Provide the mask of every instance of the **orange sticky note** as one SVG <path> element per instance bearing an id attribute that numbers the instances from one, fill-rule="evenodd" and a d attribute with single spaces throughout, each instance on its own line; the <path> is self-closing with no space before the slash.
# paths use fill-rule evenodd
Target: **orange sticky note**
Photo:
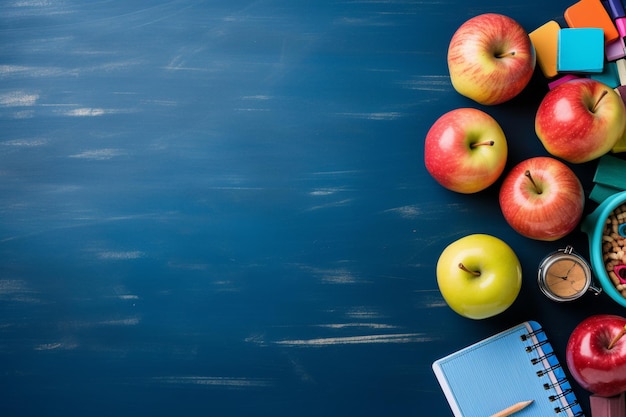
<path id="1" fill-rule="evenodd" d="M 619 35 L 613 21 L 604 7 L 600 0 L 581 0 L 566 9 L 564 17 L 570 28 L 603 28 L 605 44 L 611 42 L 617 39 Z"/>
<path id="2" fill-rule="evenodd" d="M 535 48 L 537 63 L 546 78 L 552 78 L 558 75 L 557 68 L 557 61 L 558 33 L 560 29 L 560 25 L 555 21 L 549 21 L 528 34 Z"/>

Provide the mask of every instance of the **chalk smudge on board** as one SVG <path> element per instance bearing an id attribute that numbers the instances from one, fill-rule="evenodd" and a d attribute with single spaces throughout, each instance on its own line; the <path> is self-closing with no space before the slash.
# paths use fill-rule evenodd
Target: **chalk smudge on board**
<path id="1" fill-rule="evenodd" d="M 381 334 L 338 337 L 317 338 L 309 339 L 292 339 L 275 341 L 274 344 L 283 346 L 298 347 L 321 347 L 335 345 L 379 344 L 421 343 L 433 341 L 433 338 L 426 336 L 421 333 L 401 333 L 397 334 Z"/>
<path id="2" fill-rule="evenodd" d="M 151 380 L 154 382 L 170 385 L 192 385 L 217 388 L 239 389 L 271 387 L 273 384 L 272 380 L 260 378 L 236 377 L 208 376 L 167 376 L 163 377 L 156 377 Z"/>

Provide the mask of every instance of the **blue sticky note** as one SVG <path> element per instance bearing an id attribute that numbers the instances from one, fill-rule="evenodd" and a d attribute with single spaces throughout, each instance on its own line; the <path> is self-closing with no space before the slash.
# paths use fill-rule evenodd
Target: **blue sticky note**
<path id="1" fill-rule="evenodd" d="M 601 73 L 604 68 L 604 34 L 602 29 L 598 28 L 562 28 L 558 34 L 557 61 L 557 71 L 564 72 Z"/>
<path id="2" fill-rule="evenodd" d="M 604 69 L 602 73 L 590 74 L 589 77 L 596 80 L 601 82 L 612 88 L 617 88 L 620 84 L 620 80 L 617 65 L 615 62 L 606 62 L 604 65 Z"/>

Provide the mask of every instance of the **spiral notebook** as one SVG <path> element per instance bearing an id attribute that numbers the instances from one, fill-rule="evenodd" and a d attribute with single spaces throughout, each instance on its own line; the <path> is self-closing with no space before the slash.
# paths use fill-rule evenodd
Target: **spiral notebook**
<path id="1" fill-rule="evenodd" d="M 532 400 L 531 404 L 515 414 L 515 417 L 584 417 L 584 414 L 546 335 L 540 324 L 534 321 L 528 321 L 435 361 L 432 366 L 434 372 L 455 417 L 487 417 L 520 402 Z"/>

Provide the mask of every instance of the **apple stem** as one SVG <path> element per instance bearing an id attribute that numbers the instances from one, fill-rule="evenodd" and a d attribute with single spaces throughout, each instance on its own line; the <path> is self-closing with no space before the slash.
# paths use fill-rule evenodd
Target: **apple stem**
<path id="1" fill-rule="evenodd" d="M 598 105 L 603 98 L 608 94 L 608 92 L 607 90 L 603 90 L 600 96 L 596 102 L 591 110 L 592 113 L 595 113 L 596 110 Z"/>
<path id="2" fill-rule="evenodd" d="M 474 148 L 480 146 L 492 146 L 496 143 L 493 141 L 482 141 L 484 142 L 473 143 L 469 146 L 472 148 Z"/>
<path id="3" fill-rule="evenodd" d="M 468 268 L 463 265 L 463 263 L 459 263 L 458 266 L 460 269 L 473 275 L 477 277 L 481 275 L 482 274 L 478 271 L 472 271 L 468 269 Z"/>
<path id="4" fill-rule="evenodd" d="M 534 180 L 529 170 L 526 170 L 524 175 L 530 180 L 538 194 L 540 194 L 542 193 L 542 189 L 539 187 L 538 186 Z"/>
<path id="5" fill-rule="evenodd" d="M 612 349 L 615 345 L 626 333 L 626 326 L 624 326 L 624 328 L 613 338 L 608 347 L 608 350 Z"/>
<path id="6" fill-rule="evenodd" d="M 495 58 L 501 58 L 509 56 L 513 56 L 515 55 L 515 51 L 509 51 L 511 52 L 505 52 L 494 55 L 497 57 Z"/>

